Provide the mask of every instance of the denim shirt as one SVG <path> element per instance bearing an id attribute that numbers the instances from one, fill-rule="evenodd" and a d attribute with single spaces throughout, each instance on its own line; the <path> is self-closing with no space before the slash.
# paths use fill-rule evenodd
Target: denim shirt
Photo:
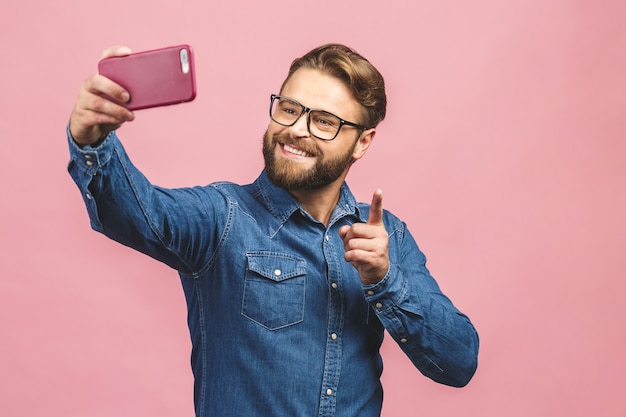
<path id="1" fill-rule="evenodd" d="M 186 299 L 191 340 L 196 415 L 206 417 L 231 416 L 380 416 L 382 404 L 382 362 L 379 352 L 385 329 L 421 373 L 437 382 L 459 387 L 468 383 L 477 367 L 478 336 L 469 319 L 443 294 L 425 266 L 426 260 L 403 222 L 385 210 L 383 220 L 389 236 L 390 269 L 384 279 L 375 285 L 363 285 L 355 268 L 343 259 L 344 249 L 337 230 L 343 225 L 366 221 L 370 206 L 357 203 L 346 184 L 342 185 L 340 198 L 327 227 L 310 216 L 288 192 L 273 185 L 263 172 L 254 183 L 243 186 L 225 182 L 189 188 L 169 189 L 154 186 L 133 166 L 114 131 L 97 147 L 77 147 L 67 130 L 71 157 L 68 170 L 82 193 L 93 229 L 164 263 L 178 271 Z"/>

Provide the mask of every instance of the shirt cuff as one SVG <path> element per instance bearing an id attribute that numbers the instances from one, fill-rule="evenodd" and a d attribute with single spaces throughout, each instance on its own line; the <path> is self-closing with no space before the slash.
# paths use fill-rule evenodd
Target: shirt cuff
<path id="1" fill-rule="evenodd" d="M 70 156 L 73 163 L 77 164 L 81 169 L 83 171 L 90 175 L 93 175 L 97 169 L 107 162 L 110 158 L 116 137 L 115 131 L 110 132 L 103 141 L 94 146 L 90 145 L 86 145 L 82 146 L 77 143 L 72 136 L 68 124 L 66 130 L 70 152 Z"/>
<path id="2" fill-rule="evenodd" d="M 407 290 L 407 282 L 397 268 L 391 264 L 388 272 L 382 280 L 377 283 L 363 286 L 364 294 L 367 302 L 377 311 L 383 311 L 389 309 L 395 305 L 398 305 L 405 295 Z"/>

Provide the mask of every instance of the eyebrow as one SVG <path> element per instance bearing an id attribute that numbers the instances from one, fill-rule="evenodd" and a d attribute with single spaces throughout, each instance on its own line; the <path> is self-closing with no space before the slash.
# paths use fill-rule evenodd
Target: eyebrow
<path id="1" fill-rule="evenodd" d="M 337 117 L 345 122 L 352 123 L 356 124 L 365 128 L 367 128 L 361 123 L 353 122 L 346 118 L 337 114 L 337 113 L 332 111 L 316 107 L 311 107 L 304 104 L 300 101 L 290 96 L 284 95 L 281 93 L 279 93 L 280 96 L 294 101 L 303 106 L 309 109 L 316 111 L 320 111 L 325 112 L 336 117 Z M 356 117 L 359 118 L 361 117 Z"/>

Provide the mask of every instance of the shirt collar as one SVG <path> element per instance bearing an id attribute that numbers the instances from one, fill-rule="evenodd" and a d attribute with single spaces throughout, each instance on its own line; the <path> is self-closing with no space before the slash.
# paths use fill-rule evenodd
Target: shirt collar
<path id="1" fill-rule="evenodd" d="M 273 184 L 269 179 L 264 169 L 255 182 L 256 187 L 265 205 L 277 222 L 276 224 L 270 227 L 270 234 L 275 233 L 291 216 L 295 211 L 304 211 L 296 199 L 287 191 Z M 341 187 L 339 200 L 331 216 L 330 224 L 332 224 L 341 218 L 348 216 L 354 216 L 357 221 L 364 222 L 356 201 L 347 184 L 344 182 Z"/>

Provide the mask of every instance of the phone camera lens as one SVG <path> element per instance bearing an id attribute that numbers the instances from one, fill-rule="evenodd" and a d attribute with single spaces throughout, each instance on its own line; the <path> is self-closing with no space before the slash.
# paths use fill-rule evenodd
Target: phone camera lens
<path id="1" fill-rule="evenodd" d="M 181 69 L 184 74 L 188 74 L 190 67 L 189 62 L 189 58 L 187 49 L 181 49 L 180 51 L 180 55 Z"/>

